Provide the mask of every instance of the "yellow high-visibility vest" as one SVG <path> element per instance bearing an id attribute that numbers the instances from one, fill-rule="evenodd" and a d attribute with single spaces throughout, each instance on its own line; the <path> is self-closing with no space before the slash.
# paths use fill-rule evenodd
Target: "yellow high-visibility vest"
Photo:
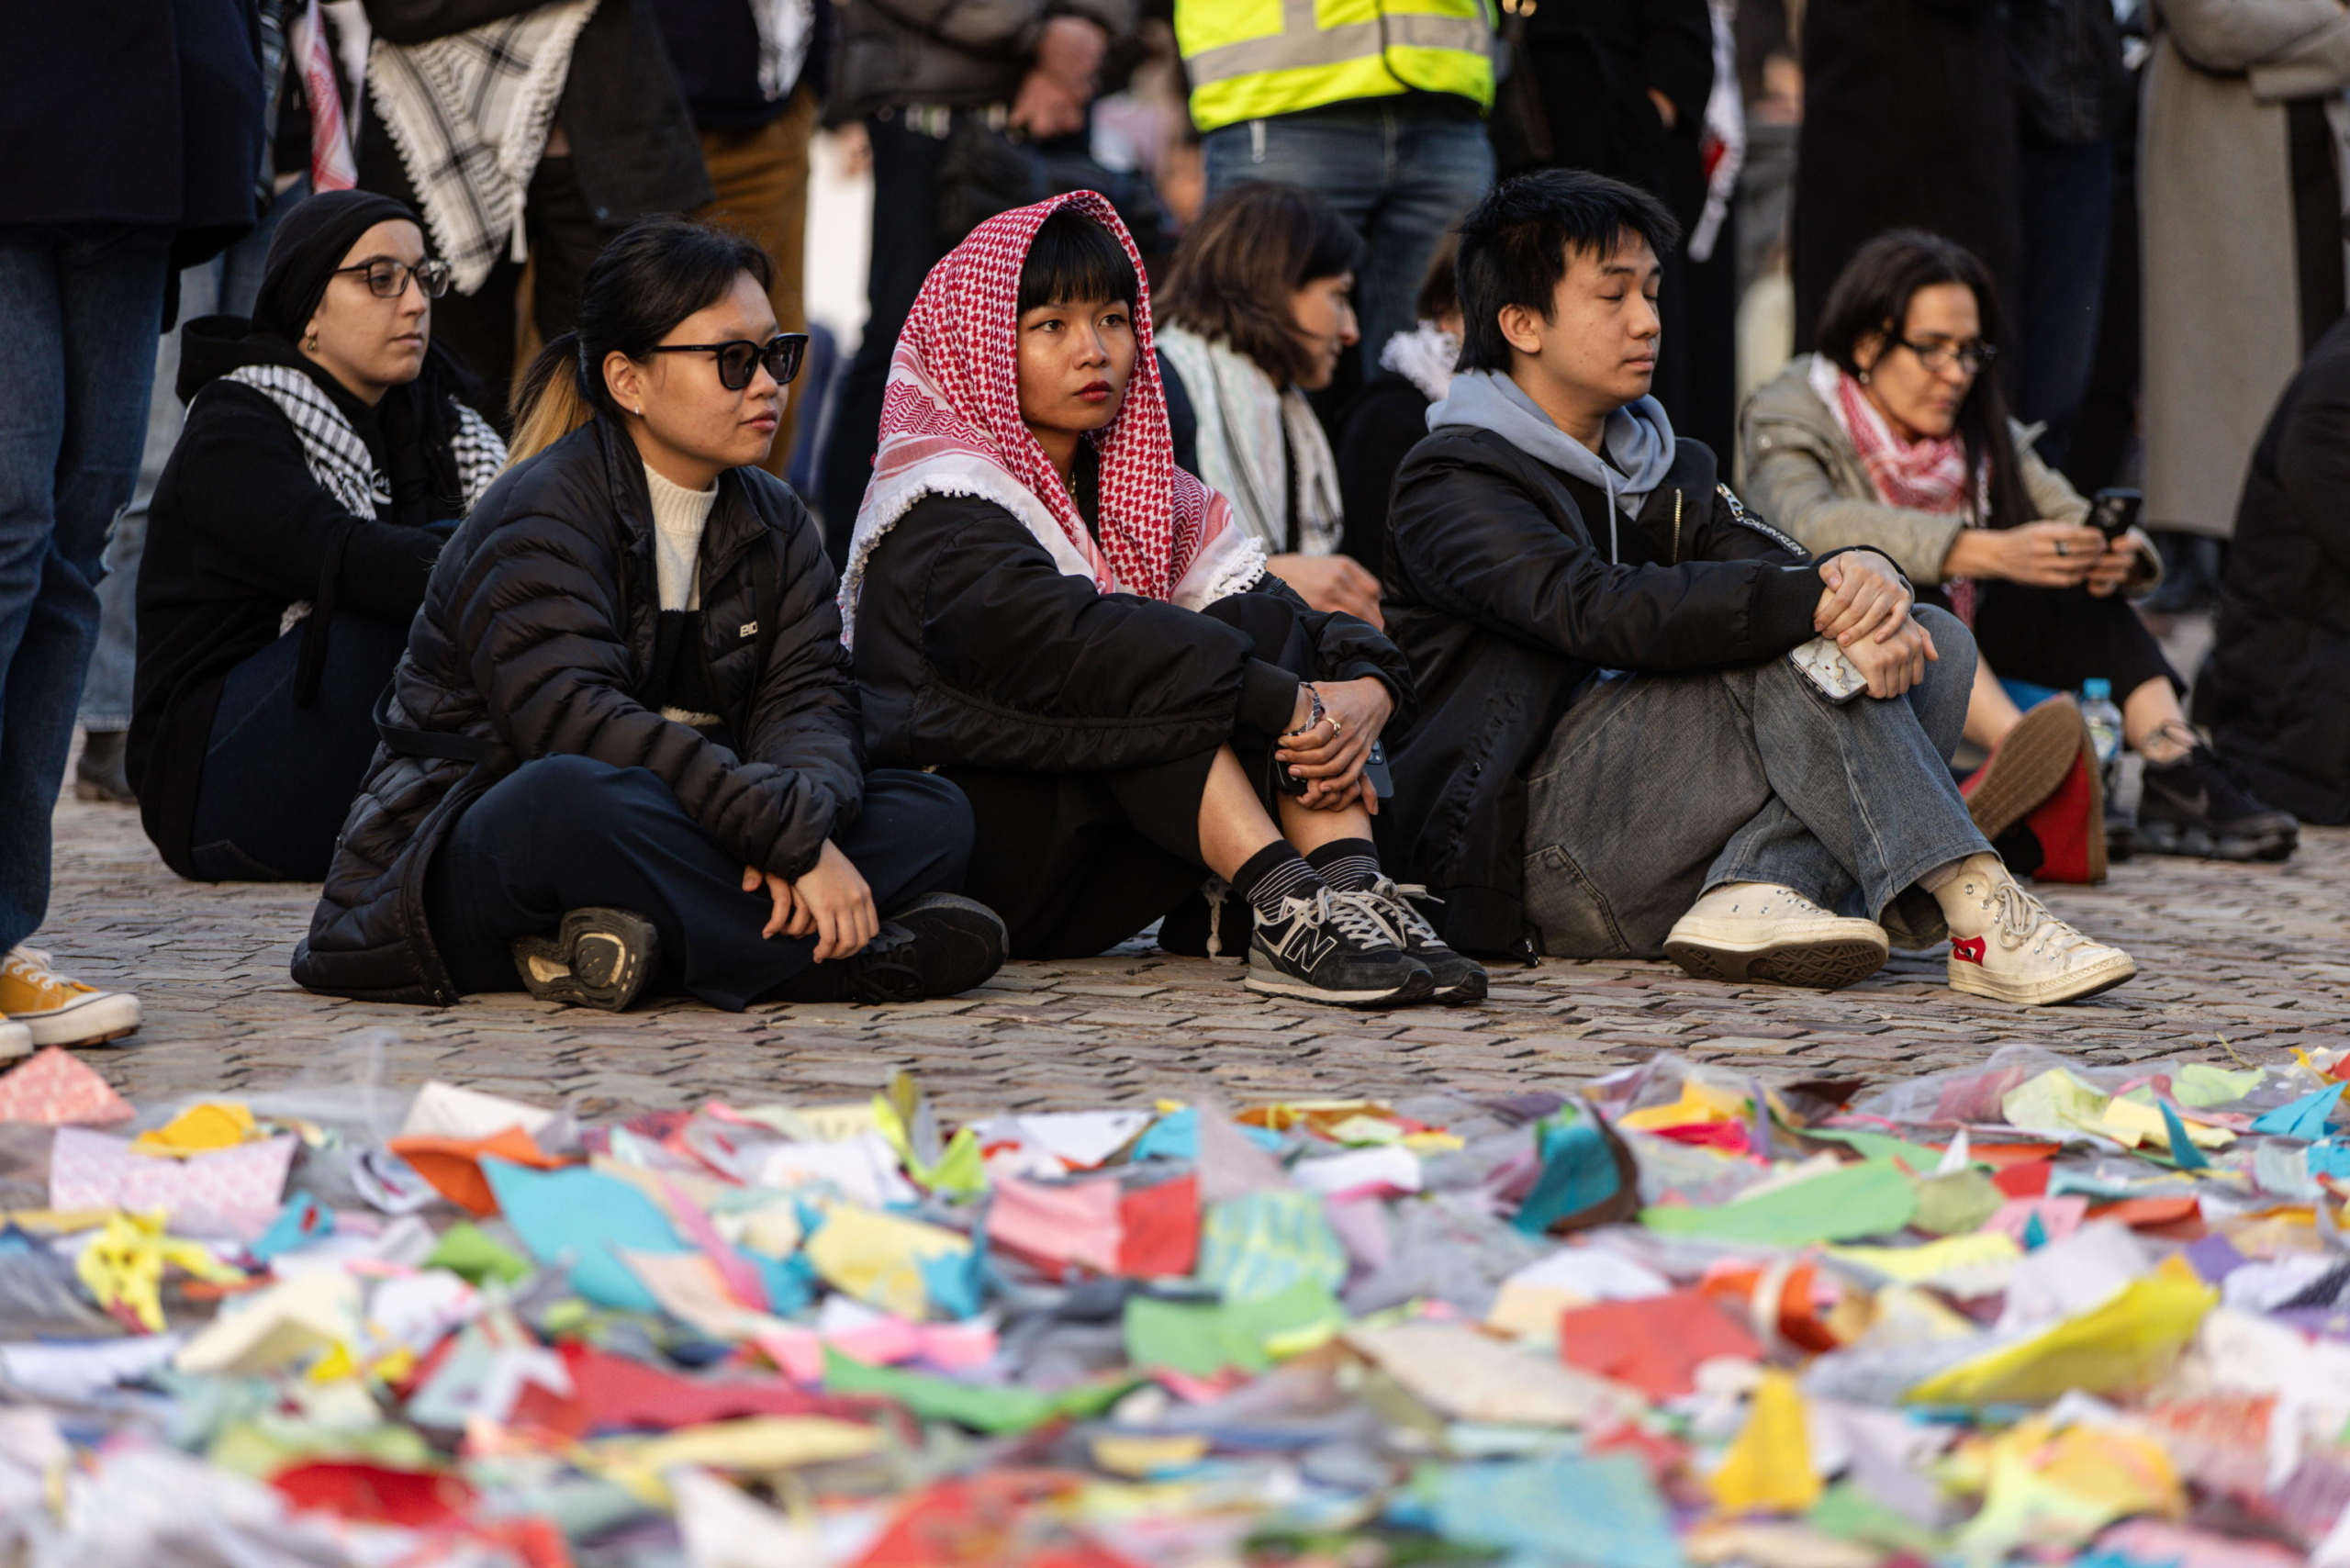
<path id="1" fill-rule="evenodd" d="M 1345 101 L 1398 95 L 1413 89 L 1455 94 L 1490 109 L 1494 89 L 1489 0 L 1177 0 L 1176 37 L 1192 82 L 1191 114 L 1201 133 L 1237 122 L 1286 114 Z"/>

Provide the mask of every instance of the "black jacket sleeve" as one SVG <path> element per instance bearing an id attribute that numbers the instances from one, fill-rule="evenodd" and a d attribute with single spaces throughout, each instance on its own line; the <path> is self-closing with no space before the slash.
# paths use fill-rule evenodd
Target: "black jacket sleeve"
<path id="1" fill-rule="evenodd" d="M 756 783 L 778 812 L 776 851 L 785 864 L 811 864 L 823 839 L 854 817 L 861 801 L 865 766 L 861 721 L 847 649 L 842 642 L 835 577 L 822 547 L 820 530 L 795 498 L 787 497 L 794 518 L 779 543 L 783 561 L 778 627 L 752 703 L 739 776 Z"/>
<path id="2" fill-rule="evenodd" d="M 192 532 L 250 572 L 255 590 L 293 599 L 323 599 L 330 586 L 339 607 L 388 622 L 404 622 L 420 606 L 444 537 L 442 533 L 356 517 L 322 488 L 309 472 L 296 435 L 282 411 L 263 392 L 223 381 L 207 386 L 196 398 L 173 456 L 182 513 Z"/>
<path id="3" fill-rule="evenodd" d="M 1819 588 L 1811 569 L 1769 559 L 1686 560 L 1676 566 L 1615 566 L 1529 495 L 1521 477 L 1455 445 L 1431 445 L 1417 449 L 1399 475 L 1391 521 L 1392 575 L 1405 577 L 1428 601 L 1500 634 L 1610 668 L 1667 670 L 1755 663 L 1808 640 Z"/>
<path id="4" fill-rule="evenodd" d="M 1359 618 L 1343 612 L 1314 610 L 1291 586 L 1268 571 L 1245 591 L 1272 594 L 1289 602 L 1314 645 L 1321 678 L 1334 682 L 1373 678 L 1387 687 L 1395 708 L 1390 723 L 1407 724 L 1414 711 L 1415 695 L 1408 657 L 1379 631 Z M 1241 718 L 1261 733 L 1277 734 L 1287 728 L 1287 719 L 1293 714 L 1297 678 L 1279 666 L 1253 657 L 1247 690 L 1262 693 L 1269 700 L 1278 689 L 1282 706 L 1277 716 L 1268 705 L 1253 711 L 1244 703 Z"/>
<path id="5" fill-rule="evenodd" d="M 805 528 L 793 542 L 791 564 L 803 569 L 785 585 L 786 601 L 802 619 L 785 621 L 746 748 L 761 760 L 747 763 L 690 726 L 666 719 L 635 698 L 623 599 L 624 565 L 582 529 L 555 517 L 525 514 L 508 521 L 471 553 L 447 595 L 456 641 L 494 728 L 522 759 L 573 754 L 655 772 L 728 857 L 789 879 L 811 868 L 839 815 L 859 800 L 855 743 L 839 726 L 856 722 L 846 673 L 822 644 L 837 636 L 837 621 L 819 602 L 829 573 L 804 570 L 815 549 Z"/>

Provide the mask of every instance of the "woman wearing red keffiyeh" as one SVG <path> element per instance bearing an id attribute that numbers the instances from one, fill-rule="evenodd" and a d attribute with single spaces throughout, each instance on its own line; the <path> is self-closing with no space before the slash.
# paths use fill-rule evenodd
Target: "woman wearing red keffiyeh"
<path id="1" fill-rule="evenodd" d="M 1106 199 L 1080 191 L 987 221 L 931 273 L 896 348 L 875 465 L 843 574 L 842 618 L 864 695 L 867 745 L 875 765 L 929 767 L 961 786 L 974 806 L 978 839 L 966 890 L 1004 917 L 1015 956 L 1099 953 L 1163 916 L 1162 946 L 1209 955 L 1237 942 L 1241 922 L 1223 919 L 1226 887 L 1253 913 L 1248 985 L 1261 991 L 1360 1007 L 1483 997 L 1484 971 L 1445 947 L 1380 868 L 1371 834 L 1379 733 L 1410 692 L 1407 662 L 1378 632 L 1351 616 L 1315 611 L 1274 577 L 1223 498 L 1175 465 L 1138 255 Z M 1212 877 L 1214 913 L 1188 896 Z"/>

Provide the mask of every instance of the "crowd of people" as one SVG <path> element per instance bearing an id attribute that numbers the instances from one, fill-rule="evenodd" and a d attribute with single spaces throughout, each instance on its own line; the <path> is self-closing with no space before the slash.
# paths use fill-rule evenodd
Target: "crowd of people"
<path id="1" fill-rule="evenodd" d="M 1703 978 L 1836 989 L 1946 939 L 1952 989 L 2027 1005 L 2077 1001 L 2131 979 L 2131 956 L 2053 915 L 2030 880 L 2097 881 L 2130 853 L 2286 859 L 2304 821 L 2350 821 L 2350 373 L 2339 152 L 2323 100 L 2350 80 L 2350 31 L 2318 0 L 1555 0 L 1498 15 L 1473 0 L 1325 21 L 1310 9 L 1125 0 L 140 0 L 33 19 L 0 183 L 0 364 L 25 391 L 0 453 L 0 1029 L 80 1045 L 136 1028 L 136 997 L 76 983 L 28 946 L 48 913 L 50 814 L 80 716 L 79 792 L 129 805 L 179 876 L 324 884 L 294 977 L 325 994 L 439 1004 L 499 989 L 613 1011 L 661 991 L 736 1010 L 763 1001 L 898 1002 L 968 991 L 1008 958 L 1091 955 L 1152 928 L 1168 952 L 1242 962 L 1252 991 L 1352 1008 L 1478 1001 L 1496 961 L 1660 956 Z M 852 353 L 809 329 L 801 287 L 811 138 L 820 123 L 860 130 L 874 182 L 867 320 Z M 1185 81 L 1200 199 L 1097 156 L 1095 99 L 1157 44 Z M 2217 609 L 2207 666 L 2175 668 L 2142 607 Z M 1740 366 L 1773 266 L 1788 281 L 1797 353 Z M 96 73 L 127 106 L 95 128 L 61 107 Z M 1774 147 L 1799 94 L 1792 223 Z"/>

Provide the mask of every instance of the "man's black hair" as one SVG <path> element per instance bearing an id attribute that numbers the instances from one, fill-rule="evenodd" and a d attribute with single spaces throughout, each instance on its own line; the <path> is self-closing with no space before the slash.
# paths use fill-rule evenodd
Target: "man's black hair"
<path id="1" fill-rule="evenodd" d="M 1135 268 L 1120 242 L 1108 230 L 1083 213 L 1065 207 L 1051 213 L 1038 228 L 1023 264 L 1017 307 L 1021 314 L 1046 305 L 1106 300 L 1124 301 L 1131 308 L 1137 300 L 1138 285 Z"/>
<path id="2" fill-rule="evenodd" d="M 1500 308 L 1516 304 L 1550 320 L 1556 291 L 1568 268 L 1571 252 L 1604 258 L 1634 235 L 1645 240 L 1660 257 L 1671 252 L 1681 237 L 1678 222 L 1657 198 L 1623 182 L 1581 170 L 1544 170 L 1510 179 L 1485 196 L 1460 224 L 1456 277 L 1463 316 L 1462 345 L 1456 370 L 1507 373 L 1511 364 L 1511 348 L 1497 324 Z"/>

